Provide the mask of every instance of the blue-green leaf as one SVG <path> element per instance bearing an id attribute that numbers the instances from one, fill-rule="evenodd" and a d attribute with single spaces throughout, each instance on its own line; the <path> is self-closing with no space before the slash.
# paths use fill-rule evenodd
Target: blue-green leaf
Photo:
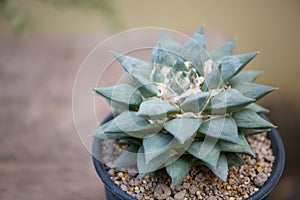
<path id="1" fill-rule="evenodd" d="M 124 111 L 119 115 L 115 118 L 104 128 L 104 132 L 109 133 L 125 133 L 131 136 L 141 138 L 146 137 L 144 136 L 155 134 L 159 132 L 162 128 L 161 126 L 155 124 L 151 124 L 149 121 L 144 118 L 137 115 L 136 116 L 136 112 L 128 111 Z"/>
<path id="2" fill-rule="evenodd" d="M 194 45 L 196 46 L 186 47 L 184 48 L 181 53 L 182 57 L 186 60 L 191 62 L 193 67 L 195 68 L 200 75 L 204 76 L 204 65 L 205 61 L 209 60 L 209 57 L 204 49 L 196 44 Z"/>
<path id="3" fill-rule="evenodd" d="M 130 167 L 135 166 L 137 162 L 137 158 L 138 146 L 134 145 L 130 145 L 127 149 L 123 151 L 121 155 L 116 159 L 112 167 L 115 168 L 126 168 Z"/>
<path id="4" fill-rule="evenodd" d="M 138 151 L 137 160 L 137 165 L 139 173 L 140 178 L 141 177 L 151 172 L 153 172 L 175 161 L 180 156 L 176 156 L 177 154 L 176 150 L 175 149 L 171 149 L 159 155 L 148 162 L 146 162 L 144 150 L 144 148 L 145 147 L 141 146 Z"/>
<path id="5" fill-rule="evenodd" d="M 160 39 L 156 46 L 153 50 L 152 53 L 152 57 L 151 59 L 153 64 L 159 64 L 167 66 L 173 66 L 176 64 L 177 60 L 180 56 L 179 51 L 180 53 L 181 47 L 178 43 L 174 41 L 170 38 L 162 31 L 160 35 Z"/>
<path id="6" fill-rule="evenodd" d="M 145 157 L 146 163 L 147 163 L 156 157 L 165 152 L 179 145 L 179 143 L 173 136 L 159 133 L 151 136 L 149 136 L 144 138 L 143 142 Z"/>
<path id="7" fill-rule="evenodd" d="M 272 129 L 247 129 L 239 128 L 239 133 L 246 135 L 255 134 L 266 132 L 268 132 Z"/>
<path id="8" fill-rule="evenodd" d="M 238 144 L 225 141 L 220 141 L 221 147 L 221 151 L 223 152 L 240 153 L 247 154 L 253 157 L 255 157 L 255 155 L 252 151 L 244 135 L 243 134 L 239 134 L 239 140 Z"/>
<path id="9" fill-rule="evenodd" d="M 129 77 L 134 81 L 136 88 L 140 89 L 139 90 L 145 98 L 150 98 L 148 97 L 156 96 L 159 92 L 159 91 L 154 83 L 151 79 L 151 77 L 150 77 L 154 68 L 153 66 L 149 65 L 142 65 L 137 68 L 133 69 L 129 72 Z"/>
<path id="10" fill-rule="evenodd" d="M 213 89 L 217 89 L 221 86 L 223 82 L 221 72 L 221 65 L 218 65 L 218 66 L 214 64 L 212 70 L 207 76 L 205 80 L 204 84 L 202 88 L 205 92 L 206 91 Z"/>
<path id="11" fill-rule="evenodd" d="M 256 113 L 267 113 L 271 112 L 267 109 L 257 104 L 253 103 L 251 104 L 249 104 L 246 108 L 254 110 Z"/>
<path id="12" fill-rule="evenodd" d="M 133 81 L 144 97 L 148 98 L 156 95 L 160 92 L 159 91 L 156 87 L 151 80 L 151 75 L 153 70 L 153 66 L 149 63 L 129 56 L 122 55 L 112 52 L 113 56 L 117 59 L 125 70 L 125 71 L 129 73 L 129 76 Z"/>
<path id="13" fill-rule="evenodd" d="M 181 103 L 180 107 L 186 112 L 190 112 L 197 113 L 201 111 L 206 103 L 209 97 L 209 93 L 207 92 L 202 92 L 188 97 Z"/>
<path id="14" fill-rule="evenodd" d="M 181 183 L 186 177 L 189 173 L 190 170 L 193 163 L 193 160 L 187 157 L 182 156 L 182 157 L 179 158 L 171 164 L 166 167 L 166 170 L 169 176 L 171 177 L 172 181 L 172 186 L 175 186 Z"/>
<path id="15" fill-rule="evenodd" d="M 196 44 L 204 49 L 206 49 L 206 44 L 204 34 L 204 26 L 202 26 L 190 39 L 186 44 L 185 46 L 187 47 L 190 46 L 194 46 Z"/>
<path id="16" fill-rule="evenodd" d="M 207 135 L 214 138 L 224 140 L 235 143 L 238 143 L 238 132 L 237 125 L 235 121 L 232 117 L 220 117 L 222 118 L 211 119 L 202 123 L 198 131 L 199 132 L 203 134 Z"/>
<path id="17" fill-rule="evenodd" d="M 219 158 L 218 162 L 216 166 L 208 166 L 213 173 L 219 178 L 223 181 L 226 181 L 227 180 L 228 172 L 228 164 L 226 156 L 224 153 L 222 153 Z"/>
<path id="18" fill-rule="evenodd" d="M 246 65 L 248 63 L 257 55 L 257 52 L 253 52 L 255 53 L 244 54 L 238 55 L 228 56 L 221 58 L 220 62 L 221 64 L 221 69 L 222 79 L 224 83 L 230 79 L 242 70 Z"/>
<path id="19" fill-rule="evenodd" d="M 219 159 L 221 149 L 216 139 L 210 138 L 207 137 L 204 141 L 197 141 L 193 142 L 187 151 L 192 155 L 205 163 L 210 166 L 216 166 Z"/>
<path id="20" fill-rule="evenodd" d="M 131 136 L 125 133 L 107 133 L 103 132 L 103 133 L 98 132 L 98 133 L 93 134 L 93 137 L 95 137 L 99 139 L 112 139 L 116 140 L 117 139 L 121 139 L 131 137 Z"/>
<path id="21" fill-rule="evenodd" d="M 232 87 L 240 91 L 243 95 L 257 100 L 269 93 L 277 89 L 269 86 L 259 84 L 251 83 L 241 83 L 234 86 Z"/>
<path id="22" fill-rule="evenodd" d="M 105 133 L 104 129 L 112 122 L 110 121 L 109 121 L 105 123 L 100 126 L 94 131 L 93 131 L 91 135 L 93 135 L 91 136 L 97 138 L 102 139 L 106 139 L 105 135 L 103 134 Z"/>
<path id="23" fill-rule="evenodd" d="M 210 57 L 215 61 L 216 61 L 223 57 L 232 55 L 233 53 L 234 48 L 236 41 L 234 40 L 232 40 L 226 43 L 222 46 L 210 52 L 209 53 Z"/>
<path id="24" fill-rule="evenodd" d="M 138 89 L 131 85 L 126 83 L 122 83 L 122 84 L 111 87 L 95 88 L 94 91 L 104 97 L 112 101 L 117 102 L 123 104 L 126 108 L 126 106 L 130 108 L 136 108 L 141 104 L 142 100 L 142 96 Z"/>
<path id="25" fill-rule="evenodd" d="M 271 123 L 267 121 L 258 115 L 254 110 L 248 109 L 244 109 L 239 112 L 233 114 L 233 117 L 236 121 L 237 125 L 239 128 L 250 129 L 264 129 L 275 128 L 275 126 Z"/>
<path id="26" fill-rule="evenodd" d="M 241 166 L 245 164 L 244 160 L 241 157 L 235 153 L 226 153 L 226 156 L 228 163 L 229 166 Z"/>
<path id="27" fill-rule="evenodd" d="M 159 119 L 165 118 L 168 114 L 180 112 L 180 109 L 170 104 L 166 101 L 159 99 L 153 99 L 145 101 L 140 105 L 140 108 L 137 114 L 138 115 L 148 117 L 152 119 L 154 119 L 161 118 Z"/>
<path id="28" fill-rule="evenodd" d="M 181 45 L 172 39 L 163 31 L 161 31 L 160 34 L 159 42 L 158 43 L 165 47 L 167 49 L 172 51 L 177 52 L 181 49 Z"/>
<path id="29" fill-rule="evenodd" d="M 205 61 L 207 61 L 209 58 L 205 48 L 204 31 L 203 26 L 198 32 L 194 34 L 192 38 L 185 44 L 181 52 L 182 57 L 186 60 L 191 62 L 195 69 L 202 75 L 204 75 L 204 69 L 203 69 Z"/>
<path id="30" fill-rule="evenodd" d="M 221 92 L 212 98 L 210 103 L 207 109 L 205 109 L 209 111 L 213 114 L 223 114 L 237 111 L 248 105 L 254 101 L 254 99 L 249 98 L 245 96 L 235 89 L 228 89 L 226 90 Z"/>
<path id="31" fill-rule="evenodd" d="M 235 85 L 246 82 L 252 82 L 263 73 L 261 71 L 249 70 L 244 70 L 246 71 L 242 71 L 235 76 L 229 80 L 229 82 L 231 85 Z"/>
<path id="32" fill-rule="evenodd" d="M 176 118 L 165 122 L 164 124 L 164 128 L 171 134 L 182 144 L 183 144 L 188 140 L 194 136 L 197 130 L 201 124 L 202 122 L 202 120 L 198 118 Z"/>
<path id="33" fill-rule="evenodd" d="M 125 71 L 129 72 L 133 69 L 137 68 L 137 67 L 145 65 L 149 65 L 149 63 L 139 59 L 132 57 L 123 55 L 113 52 L 111 52 L 112 54 L 118 61 L 125 70 Z"/>

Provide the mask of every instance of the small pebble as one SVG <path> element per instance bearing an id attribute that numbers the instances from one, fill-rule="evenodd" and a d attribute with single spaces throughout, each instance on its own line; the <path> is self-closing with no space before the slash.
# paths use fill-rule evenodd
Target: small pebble
<path id="1" fill-rule="evenodd" d="M 175 200 L 183 200 L 186 192 L 184 189 L 183 191 L 179 192 L 174 195 Z"/>
<path id="2" fill-rule="evenodd" d="M 188 189 L 190 185 L 189 183 L 183 183 L 183 188 Z"/>
<path id="3" fill-rule="evenodd" d="M 267 176 L 265 173 L 261 172 L 259 172 L 255 178 L 254 180 L 254 184 L 258 187 L 262 187 L 265 182 L 266 182 L 268 177 Z"/>
<path id="4" fill-rule="evenodd" d="M 194 185 L 191 185 L 189 188 L 189 193 L 193 195 L 196 193 L 197 189 L 198 188 Z"/>
<path id="5" fill-rule="evenodd" d="M 158 184 L 154 190 L 154 194 L 155 198 L 160 199 L 165 199 L 171 195 L 171 191 L 169 187 L 167 185 L 163 184 Z"/>
<path id="6" fill-rule="evenodd" d="M 167 197 L 166 200 L 173 200 L 175 199 L 171 197 Z"/>
<path id="7" fill-rule="evenodd" d="M 275 158 L 273 155 L 267 155 L 269 156 L 265 156 L 265 159 L 270 162 L 274 162 Z"/>
<path id="8" fill-rule="evenodd" d="M 121 186 L 120 186 L 123 191 L 127 191 L 127 186 L 122 184 Z"/>

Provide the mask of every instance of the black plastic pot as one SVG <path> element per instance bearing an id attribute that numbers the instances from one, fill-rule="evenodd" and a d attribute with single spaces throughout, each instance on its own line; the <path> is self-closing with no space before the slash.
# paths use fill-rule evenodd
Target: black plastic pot
<path id="1" fill-rule="evenodd" d="M 273 166 L 271 175 L 262 187 L 253 195 L 248 198 L 248 200 L 262 200 L 267 198 L 268 194 L 272 191 L 279 181 L 284 169 L 285 161 L 285 155 L 284 146 L 281 137 L 276 129 L 272 129 L 268 134 L 268 137 L 271 141 L 271 146 L 273 150 L 273 153 L 275 157 L 275 161 Z M 95 168 L 98 174 L 105 186 L 106 196 L 107 200 L 137 200 L 129 195 L 116 185 L 113 182 L 110 178 L 105 169 L 105 165 L 101 161 L 101 140 L 95 139 L 93 142 L 93 150 L 92 148 L 93 156 L 93 160 Z M 102 122 L 104 123 L 112 119 L 112 115 L 110 115 Z M 267 119 L 264 115 L 263 117 Z"/>

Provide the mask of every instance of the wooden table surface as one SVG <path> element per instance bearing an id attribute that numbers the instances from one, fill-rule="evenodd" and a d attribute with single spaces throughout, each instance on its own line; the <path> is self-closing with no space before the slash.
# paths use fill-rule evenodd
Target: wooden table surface
<path id="1" fill-rule="evenodd" d="M 97 39 L 89 40 L 71 39 L 61 38 L 50 39 L 46 38 L 32 38 L 8 38 L 0 40 L 0 150 L 0 199 L 20 199 L 24 200 L 47 199 L 104 199 L 103 185 L 98 178 L 92 164 L 90 153 L 85 148 L 78 136 L 72 119 L 72 101 L 71 97 L 74 78 L 82 61 L 89 51 L 101 40 Z"/>

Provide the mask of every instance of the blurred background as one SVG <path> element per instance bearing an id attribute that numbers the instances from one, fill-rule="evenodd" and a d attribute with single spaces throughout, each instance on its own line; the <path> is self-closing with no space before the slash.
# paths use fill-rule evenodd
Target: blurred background
<path id="1" fill-rule="evenodd" d="M 280 182 L 271 195 L 270 199 L 300 199 L 298 188 L 300 181 L 300 158 L 299 153 L 300 129 L 299 112 L 300 90 L 299 86 L 300 66 L 300 0 L 261 0 L 243 1 L 238 0 L 218 1 L 199 1 L 159 0 L 145 1 L 133 0 L 129 1 L 103 0 L 0 0 L 0 199 L 104 199 L 103 187 L 94 170 L 90 155 L 77 135 L 72 116 L 72 90 L 77 70 L 91 49 L 109 36 L 128 29 L 142 27 L 161 27 L 173 29 L 191 35 L 204 23 L 206 24 L 206 33 L 212 48 L 217 46 L 221 43 L 236 37 L 238 42 L 234 53 L 245 53 L 258 50 L 262 52 L 248 65 L 247 69 L 257 69 L 266 72 L 257 82 L 281 88 L 263 99 L 260 103 L 272 110 L 267 116 L 277 125 L 285 145 L 287 157 L 285 172 Z M 99 120 L 103 119 L 107 110 L 99 110 Z M 148 37 L 138 36 L 144 41 Z"/>

